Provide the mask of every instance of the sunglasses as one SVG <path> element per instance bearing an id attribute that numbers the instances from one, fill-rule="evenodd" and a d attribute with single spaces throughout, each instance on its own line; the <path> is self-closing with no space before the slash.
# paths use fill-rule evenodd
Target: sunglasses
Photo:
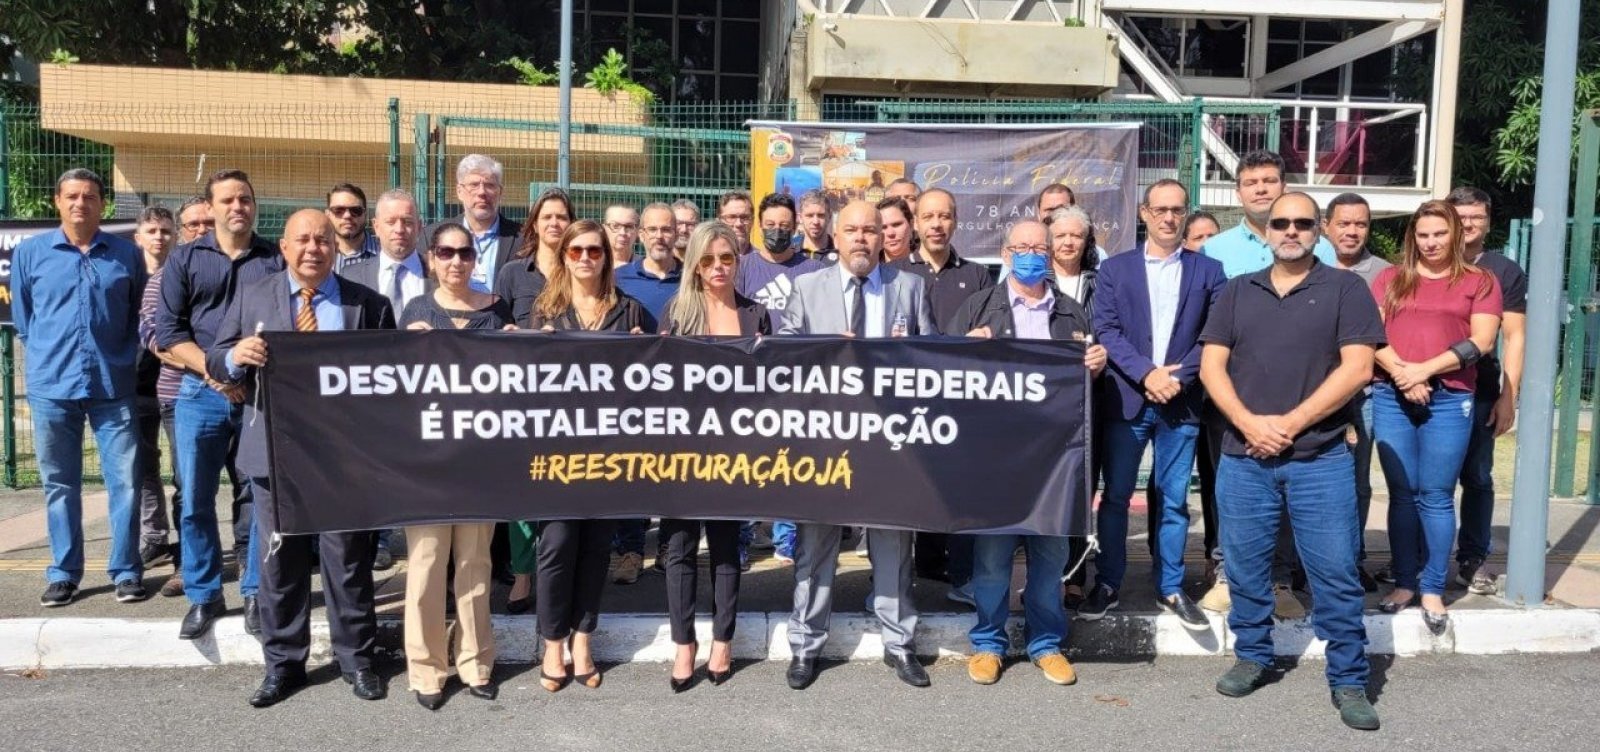
<path id="1" fill-rule="evenodd" d="M 328 212 L 339 217 L 360 217 L 364 215 L 366 211 L 365 207 L 357 206 L 332 206 L 328 208 Z"/>
<path id="2" fill-rule="evenodd" d="M 1268 225 L 1269 229 L 1280 232 L 1287 231 L 1292 225 L 1297 231 L 1306 232 L 1313 230 L 1317 224 L 1316 219 L 1306 218 L 1292 218 L 1278 217 L 1269 220 Z"/>
<path id="3" fill-rule="evenodd" d="M 731 267 L 735 266 L 737 262 L 737 258 L 736 254 L 729 252 L 725 252 L 714 255 L 707 254 L 700 257 L 699 262 L 700 269 L 708 269 L 718 263 L 725 266 Z"/>
<path id="4" fill-rule="evenodd" d="M 605 257 L 606 251 L 604 247 L 600 245 L 589 245 L 585 246 L 568 246 L 566 250 L 566 255 L 569 260 L 576 261 L 581 259 L 586 255 L 592 260 L 599 260 Z"/>
<path id="5" fill-rule="evenodd" d="M 469 246 L 454 247 L 450 246 L 436 246 L 431 250 L 436 258 L 443 261 L 447 261 L 458 258 L 466 262 L 471 262 L 475 260 L 477 253 L 475 247 Z"/>

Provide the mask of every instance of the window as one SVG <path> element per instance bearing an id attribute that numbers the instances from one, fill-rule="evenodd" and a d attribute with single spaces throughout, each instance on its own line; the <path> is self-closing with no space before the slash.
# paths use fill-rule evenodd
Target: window
<path id="1" fill-rule="evenodd" d="M 753 0 L 580 0 L 577 7 L 584 15 L 578 20 L 579 30 L 590 41 L 592 57 L 597 59 L 610 47 L 622 53 L 637 74 L 656 66 L 664 44 L 667 58 L 677 69 L 677 77 L 669 91 L 657 92 L 667 101 L 703 101 L 715 99 L 755 100 L 758 94 L 761 39 L 760 3 Z M 631 42 L 651 45 L 642 56 Z"/>
<path id="2" fill-rule="evenodd" d="M 1146 50 L 1162 60 L 1177 76 L 1218 77 L 1242 78 L 1248 69 L 1250 21 L 1244 18 L 1218 17 L 1129 16 L 1129 21 L 1148 44 Z"/>

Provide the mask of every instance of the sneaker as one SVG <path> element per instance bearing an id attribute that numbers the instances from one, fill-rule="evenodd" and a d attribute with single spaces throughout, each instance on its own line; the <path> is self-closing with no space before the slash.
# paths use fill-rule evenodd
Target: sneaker
<path id="1" fill-rule="evenodd" d="M 1377 582 L 1382 584 L 1393 585 L 1397 583 L 1392 568 L 1392 563 L 1383 565 L 1372 577 Z"/>
<path id="2" fill-rule="evenodd" d="M 1290 585 L 1274 585 L 1273 591 L 1275 603 L 1273 614 L 1281 620 L 1301 619 L 1306 616 L 1306 610 L 1294 593 Z"/>
<path id="3" fill-rule="evenodd" d="M 175 572 L 163 583 L 159 590 L 160 596 L 168 598 L 182 596 L 184 593 L 184 580 L 181 572 Z"/>
<path id="4" fill-rule="evenodd" d="M 1002 657 L 998 654 L 987 652 L 977 652 L 968 661 L 968 670 L 969 678 L 974 682 L 981 685 L 993 685 L 999 680 L 1003 664 Z"/>
<path id="5" fill-rule="evenodd" d="M 1365 688 L 1360 687 L 1340 687 L 1332 690 L 1332 699 L 1340 714 L 1341 721 L 1350 728 L 1361 730 L 1377 730 L 1380 726 L 1379 716 L 1367 696 Z"/>
<path id="6" fill-rule="evenodd" d="M 78 587 L 69 581 L 57 581 L 49 584 L 43 594 L 40 601 L 42 607 L 61 607 L 70 604 L 74 598 Z"/>
<path id="7" fill-rule="evenodd" d="M 950 588 L 946 595 L 946 599 L 951 602 L 963 604 L 975 608 L 976 603 L 972 584 L 969 582 L 962 585 Z"/>
<path id="8" fill-rule="evenodd" d="M 1198 632 L 1209 631 L 1211 626 L 1209 620 L 1195 603 L 1186 593 L 1180 591 L 1169 598 L 1158 599 L 1161 607 L 1179 618 L 1181 624 L 1188 630 Z"/>
<path id="9" fill-rule="evenodd" d="M 1216 683 L 1215 688 L 1220 694 L 1235 698 L 1247 696 L 1268 681 L 1268 666 L 1245 659 L 1239 659 Z"/>
<path id="10" fill-rule="evenodd" d="M 661 574 L 665 574 L 665 560 L 667 557 L 667 547 L 664 543 L 658 546 L 657 554 L 651 568 L 656 573 Z"/>
<path id="11" fill-rule="evenodd" d="M 144 568 L 148 569 L 171 562 L 172 558 L 170 546 L 164 541 L 160 542 L 142 544 L 140 548 L 140 556 Z"/>
<path id="12" fill-rule="evenodd" d="M 390 550 L 386 547 L 378 547 L 374 554 L 374 559 L 372 569 L 375 571 L 385 571 L 391 569 L 394 565 L 394 560 Z"/>
<path id="13" fill-rule="evenodd" d="M 149 598 L 148 592 L 139 580 L 124 580 L 115 584 L 115 596 L 117 601 L 121 603 L 133 603 L 143 601 Z"/>
<path id="14" fill-rule="evenodd" d="M 1203 609 L 1214 613 L 1227 614 L 1231 608 L 1231 594 L 1226 577 L 1218 576 L 1213 584 L 1198 602 L 1198 606 Z"/>
<path id="15" fill-rule="evenodd" d="M 775 549 L 773 558 L 781 564 L 793 566 L 794 562 L 793 550 L 786 550 L 782 548 Z"/>
<path id="16" fill-rule="evenodd" d="M 1059 653 L 1052 653 L 1044 656 L 1033 662 L 1043 673 L 1047 681 L 1057 685 L 1073 685 L 1077 680 L 1074 668 L 1065 656 Z"/>
<path id="17" fill-rule="evenodd" d="M 1493 595 L 1496 591 L 1496 580 L 1483 559 L 1475 558 L 1459 562 L 1455 580 L 1456 584 L 1466 587 L 1470 593 L 1484 595 Z"/>
<path id="18" fill-rule="evenodd" d="M 613 579 L 613 583 L 621 585 L 631 585 L 637 581 L 642 571 L 642 555 L 634 552 L 628 552 L 621 555 Z"/>
<path id="19" fill-rule="evenodd" d="M 1080 606 L 1077 612 L 1077 618 L 1087 621 L 1096 621 L 1104 617 L 1109 610 L 1116 608 L 1120 605 L 1117 592 L 1102 584 L 1096 584 L 1090 591 L 1086 599 Z"/>

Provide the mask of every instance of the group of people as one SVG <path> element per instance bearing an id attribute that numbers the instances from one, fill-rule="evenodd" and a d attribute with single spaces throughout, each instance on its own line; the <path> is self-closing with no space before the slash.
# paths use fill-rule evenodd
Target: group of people
<path id="1" fill-rule="evenodd" d="M 525 225 L 502 215 L 503 167 L 489 156 L 467 155 L 455 174 L 462 215 L 424 228 L 412 195 L 390 189 L 372 204 L 357 185 L 334 186 L 324 207 L 295 211 L 276 245 L 255 234 L 257 203 L 247 174 L 219 171 L 175 214 L 156 206 L 142 211 L 132 243 L 99 230 L 106 187 L 87 169 L 63 173 L 54 194 L 63 225 L 17 247 L 12 275 L 14 321 L 26 348 L 27 387 L 46 498 L 53 559 L 42 606 L 70 604 L 84 573 L 80 504 L 82 427 L 87 418 L 99 447 L 111 514 L 110 574 L 118 601 L 144 600 L 143 570 L 170 557 L 175 570 L 160 592 L 190 600 L 178 637 L 197 640 L 224 614 L 223 568 L 232 558 L 247 630 L 261 639 L 267 668 L 250 704 L 273 706 L 306 681 L 312 570 L 320 569 L 337 664 L 359 698 L 380 699 L 387 691 L 374 669 L 374 571 L 392 566 L 397 531 L 279 535 L 253 373 L 271 358 L 261 332 L 378 329 L 580 330 L 679 336 L 833 335 L 998 337 L 1081 341 L 1095 387 L 1094 474 L 1100 485 L 1093 584 L 1085 578 L 1086 539 L 1038 535 L 948 535 L 868 528 L 863 535 L 873 571 L 870 606 L 882 628 L 885 661 L 907 685 L 931 683 L 916 654 L 915 576 L 949 581 L 951 598 L 975 608 L 968 676 L 982 685 L 998 682 L 1011 647 L 1006 626 L 1016 550 L 1026 551 L 1026 655 L 1050 683 L 1073 684 L 1076 671 L 1064 655 L 1070 612 L 1091 621 L 1118 607 L 1125 576 L 1129 510 L 1145 449 L 1154 451 L 1148 487 L 1152 581 L 1162 607 L 1193 631 L 1211 629 L 1205 610 L 1227 612 L 1238 661 L 1215 685 L 1223 695 L 1244 696 L 1271 678 L 1273 618 L 1304 615 L 1296 590 L 1310 589 L 1312 624 L 1328 644 L 1327 678 L 1345 724 L 1376 729 L 1379 720 L 1367 697 L 1363 594 L 1392 581 L 1379 609 L 1392 614 L 1417 602 L 1430 629 L 1448 630 L 1445 588 L 1453 543 L 1459 583 L 1492 593 L 1488 568 L 1493 439 L 1513 424 L 1527 283 L 1514 262 L 1486 249 L 1489 197 L 1467 187 L 1415 210 L 1393 267 L 1367 249 L 1372 212 L 1360 196 L 1345 193 L 1323 207 L 1305 193 L 1286 193 L 1282 158 L 1257 151 L 1242 157 L 1236 179 L 1244 219 L 1226 232 L 1171 179 L 1147 187 L 1138 206 L 1144 241 L 1118 254 L 1095 247 L 1095 224 L 1066 185 L 1048 186 L 1004 238 L 1000 279 L 953 248 L 958 205 L 950 192 L 897 179 L 878 202 L 851 201 L 834 212 L 826 195 L 724 193 L 708 222 L 692 201 L 606 208 L 601 222 L 578 218 L 568 195 L 552 188 L 532 200 Z M 602 684 L 591 650 L 604 585 L 639 580 L 649 520 L 581 520 L 409 526 L 406 530 L 405 644 L 410 688 L 424 708 L 440 708 L 451 666 L 472 697 L 495 698 L 490 586 L 507 583 L 509 612 L 536 610 L 545 690 Z M 700 540 L 709 545 L 713 631 L 704 677 L 718 685 L 728 678 L 740 580 L 755 533 L 751 522 L 661 519 L 655 566 L 665 574 L 673 643 L 672 691 L 693 685 L 699 644 L 694 628 Z M 775 557 L 795 569 L 788 686 L 809 687 L 828 636 L 841 527 L 773 521 Z M 1391 563 L 1375 578 L 1362 565 L 1373 448 L 1388 482 Z M 1199 467 L 1208 589 L 1197 602 L 1184 590 L 1190 478 Z M 233 550 L 225 557 L 214 501 L 225 470 L 233 482 Z M 164 429 L 176 457 L 170 506 L 161 485 L 158 439 Z M 448 610 L 458 620 L 457 645 L 448 644 Z M 1464 485 L 1458 541 L 1454 486 Z"/>

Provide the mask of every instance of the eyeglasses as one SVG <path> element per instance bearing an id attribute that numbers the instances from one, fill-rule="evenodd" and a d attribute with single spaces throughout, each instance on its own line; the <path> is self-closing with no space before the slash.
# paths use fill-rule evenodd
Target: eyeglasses
<path id="1" fill-rule="evenodd" d="M 669 233 L 676 230 L 675 226 L 653 226 L 641 228 L 640 233 L 646 236 L 657 236 Z"/>
<path id="2" fill-rule="evenodd" d="M 215 226 L 215 221 L 211 219 L 204 219 L 185 222 L 181 225 L 186 229 L 195 230 L 205 228 L 211 228 Z"/>
<path id="3" fill-rule="evenodd" d="M 735 225 L 733 224 L 744 225 L 750 224 L 753 220 L 753 215 L 749 214 L 726 214 L 718 216 L 719 219 L 726 224 Z"/>
<path id="4" fill-rule="evenodd" d="M 566 250 L 566 255 L 569 260 L 576 261 L 587 255 L 590 260 L 599 260 L 605 257 L 606 249 L 600 245 L 588 245 L 586 246 L 568 246 Z"/>
<path id="5" fill-rule="evenodd" d="M 501 189 L 500 184 L 492 182 L 480 181 L 473 181 L 465 183 L 459 183 L 458 186 L 471 192 L 483 191 L 493 193 L 498 193 Z"/>
<path id="6" fill-rule="evenodd" d="M 715 264 L 731 267 L 735 266 L 737 262 L 737 255 L 730 252 L 725 252 L 714 255 L 707 253 L 699 258 L 699 264 L 700 268 L 705 269 L 709 269 Z"/>
<path id="7" fill-rule="evenodd" d="M 1050 250 L 1049 246 L 1040 244 L 1042 245 L 1013 245 L 1004 247 L 1004 250 L 1017 254 L 1025 254 L 1044 255 L 1048 254 Z"/>
<path id="8" fill-rule="evenodd" d="M 614 222 L 604 223 L 604 227 L 614 233 L 633 232 L 638 229 L 638 225 L 634 224 L 629 224 Z"/>
<path id="9" fill-rule="evenodd" d="M 364 216 L 367 208 L 360 206 L 331 206 L 326 210 L 335 216 L 342 217 L 350 216 L 348 217 L 358 218 Z"/>
<path id="10" fill-rule="evenodd" d="M 1306 218 L 1293 218 L 1279 217 L 1270 219 L 1268 223 L 1269 229 L 1280 232 L 1287 231 L 1292 225 L 1297 231 L 1304 232 L 1308 232 L 1312 230 L 1316 227 L 1317 223 L 1316 219 Z"/>
<path id="11" fill-rule="evenodd" d="M 477 253 L 475 247 L 471 246 L 451 247 L 453 246 L 434 246 L 432 250 L 433 255 L 440 260 L 447 261 L 458 258 L 465 262 L 470 262 L 475 261 Z"/>
<path id="12" fill-rule="evenodd" d="M 1175 206 L 1169 207 L 1158 207 L 1146 205 L 1144 208 L 1151 214 L 1158 217 L 1162 216 L 1183 217 L 1187 212 L 1186 207 Z"/>

